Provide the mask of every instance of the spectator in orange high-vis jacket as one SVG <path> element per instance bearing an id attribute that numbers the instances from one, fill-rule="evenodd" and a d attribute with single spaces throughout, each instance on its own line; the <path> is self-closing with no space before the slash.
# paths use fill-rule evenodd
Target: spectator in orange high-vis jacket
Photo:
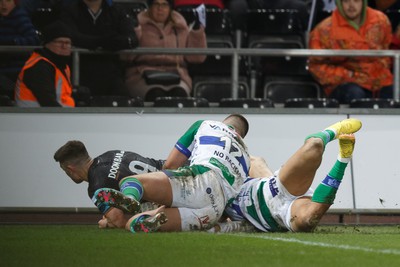
<path id="1" fill-rule="evenodd" d="M 72 33 L 68 26 L 60 21 L 57 21 L 43 27 L 42 34 L 43 47 L 34 50 L 26 62 L 19 74 L 15 88 L 15 101 L 18 107 L 75 107 L 75 102 L 72 95 L 71 73 L 69 63 L 71 59 Z"/>
<path id="2" fill-rule="evenodd" d="M 348 104 L 352 99 L 371 98 L 393 98 L 393 76 L 391 72 L 391 57 L 310 57 L 309 62 L 309 70 L 314 77 L 323 87 L 327 96 L 336 99 L 343 104 Z M 336 0 L 336 8 L 331 15 L 316 26 L 310 35 L 310 41 L 309 48 L 316 49 L 381 50 L 388 49 L 392 39 L 392 30 L 390 22 L 385 14 L 380 11 L 371 8 L 367 6 L 367 0 Z"/>

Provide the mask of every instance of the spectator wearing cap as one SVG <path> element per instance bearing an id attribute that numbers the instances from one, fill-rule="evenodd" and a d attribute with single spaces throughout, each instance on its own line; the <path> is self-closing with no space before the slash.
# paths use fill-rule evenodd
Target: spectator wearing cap
<path id="1" fill-rule="evenodd" d="M 156 97 L 165 96 L 190 96 L 192 89 L 192 80 L 188 73 L 187 64 L 190 63 L 195 64 L 202 63 L 206 59 L 206 55 L 176 55 L 154 54 L 132 55 L 134 54 L 123 54 L 123 59 L 127 61 L 126 76 L 126 83 L 129 92 L 132 97 L 140 97 L 147 101 L 154 101 Z M 139 26 L 135 28 L 139 41 L 139 47 L 156 48 L 206 48 L 207 46 L 204 28 L 197 18 L 192 27 L 188 26 L 183 16 L 172 9 L 173 4 L 173 0 L 148 0 L 149 9 L 141 12 L 137 15 Z M 170 75 L 174 73 L 178 74 L 178 78 L 173 81 L 166 83 L 156 81 L 152 82 L 146 78 L 147 71 L 158 72 Z"/>
<path id="2" fill-rule="evenodd" d="M 64 8 L 60 15 L 60 19 L 70 26 L 73 32 L 74 46 L 76 47 L 104 51 L 117 51 L 127 49 L 132 49 L 137 47 L 137 38 L 134 31 L 136 20 L 119 7 L 108 0 L 77 0 Z M 92 95 L 114 95 L 127 94 L 124 84 L 122 64 L 117 54 L 105 54 L 87 55 L 80 55 L 80 78 L 79 85 L 90 88 Z"/>
<path id="3" fill-rule="evenodd" d="M 74 107 L 75 103 L 72 97 L 72 87 L 70 79 L 70 70 L 69 65 L 72 45 L 71 32 L 67 25 L 59 21 L 57 21 L 44 28 L 42 32 L 43 36 L 43 48 L 35 49 L 28 60 L 26 62 L 19 75 L 15 89 L 15 101 L 17 106 L 22 107 Z"/>
<path id="4" fill-rule="evenodd" d="M 20 7 L 17 0 L 0 0 L 0 45 L 15 46 L 32 46 L 39 45 L 40 41 L 36 31 L 28 14 L 24 9 Z M 24 63 L 31 53 L 28 52 L 23 52 L 19 53 L 0 53 L 0 90 L 2 94 L 6 94 L 12 97 L 12 95 L 17 77 Z"/>

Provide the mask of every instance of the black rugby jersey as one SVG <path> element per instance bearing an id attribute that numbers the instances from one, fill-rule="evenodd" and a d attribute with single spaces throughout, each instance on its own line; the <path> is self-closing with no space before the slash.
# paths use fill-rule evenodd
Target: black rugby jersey
<path id="1" fill-rule="evenodd" d="M 127 176 L 157 171 L 162 169 L 165 160 L 157 160 L 150 158 L 143 157 L 136 153 L 128 151 L 114 150 L 105 153 L 93 159 L 93 164 L 90 166 L 88 174 L 88 194 L 91 199 L 95 191 L 101 188 L 112 188 L 116 190 L 120 190 L 119 185 L 119 181 L 123 178 Z"/>

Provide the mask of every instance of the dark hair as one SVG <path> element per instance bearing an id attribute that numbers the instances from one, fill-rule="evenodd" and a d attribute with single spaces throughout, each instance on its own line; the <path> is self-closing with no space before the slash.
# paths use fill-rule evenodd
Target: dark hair
<path id="1" fill-rule="evenodd" d="M 78 164 L 90 158 L 86 148 L 84 144 L 80 141 L 74 140 L 70 141 L 69 141 L 64 145 L 57 150 L 54 155 L 54 159 L 55 161 L 60 163 L 61 164 L 67 163 L 74 164 Z"/>
<path id="2" fill-rule="evenodd" d="M 249 128 L 249 124 L 247 120 L 243 115 L 239 114 L 232 114 L 225 118 L 223 122 L 230 125 L 235 128 L 235 131 L 243 138 L 247 135 Z"/>

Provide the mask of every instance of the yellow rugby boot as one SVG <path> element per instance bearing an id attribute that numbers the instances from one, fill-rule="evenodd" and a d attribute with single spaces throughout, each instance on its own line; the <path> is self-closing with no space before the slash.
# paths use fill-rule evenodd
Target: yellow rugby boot
<path id="1" fill-rule="evenodd" d="M 361 129 L 362 125 L 361 121 L 357 119 L 351 118 L 349 118 L 336 123 L 326 128 L 325 130 L 330 130 L 334 132 L 335 132 L 335 138 L 343 134 L 351 134 L 356 132 Z"/>
<path id="2" fill-rule="evenodd" d="M 341 158 L 351 158 L 354 149 L 355 143 L 355 138 L 354 134 L 342 134 L 338 136 L 339 144 L 339 154 Z"/>

